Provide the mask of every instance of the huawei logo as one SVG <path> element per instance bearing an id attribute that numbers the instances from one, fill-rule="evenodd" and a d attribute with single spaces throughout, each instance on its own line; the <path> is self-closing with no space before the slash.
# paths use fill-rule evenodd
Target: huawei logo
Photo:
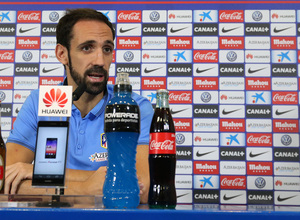
<path id="1" fill-rule="evenodd" d="M 45 96 L 43 99 L 44 104 L 45 102 L 46 107 L 51 107 L 55 102 L 60 107 L 64 107 L 68 100 L 66 97 L 66 93 L 61 93 L 63 92 L 59 89 L 57 89 L 55 90 L 54 88 L 49 91 L 51 92 L 47 92 L 46 91 Z"/>

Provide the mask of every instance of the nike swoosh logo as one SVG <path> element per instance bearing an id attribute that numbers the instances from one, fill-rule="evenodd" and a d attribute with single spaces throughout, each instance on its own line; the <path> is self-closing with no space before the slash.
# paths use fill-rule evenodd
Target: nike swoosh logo
<path id="1" fill-rule="evenodd" d="M 127 29 L 123 29 L 122 26 L 120 29 L 120 33 L 125 33 L 137 28 L 137 27 Z"/>
<path id="2" fill-rule="evenodd" d="M 251 68 L 248 69 L 248 73 L 250 74 L 263 70 L 267 68 L 268 67 L 264 67 L 264 68 L 257 69 L 255 70 L 251 70 Z"/>
<path id="3" fill-rule="evenodd" d="M 32 30 L 38 28 L 36 27 L 27 29 L 23 29 L 22 26 L 19 30 L 20 33 L 24 33 Z"/>
<path id="4" fill-rule="evenodd" d="M 179 198 L 189 194 L 190 193 L 186 193 L 186 194 L 179 195 L 175 198 Z"/>
<path id="5" fill-rule="evenodd" d="M 268 152 L 257 153 L 259 154 L 253 154 L 251 151 L 249 155 L 251 158 L 259 156 L 266 153 Z"/>
<path id="6" fill-rule="evenodd" d="M 278 201 L 281 202 L 292 198 L 296 197 L 296 195 L 288 197 L 282 198 L 281 199 L 280 194 L 277 198 Z"/>
<path id="7" fill-rule="evenodd" d="M 202 73 L 208 71 L 212 69 L 214 69 L 214 67 L 211 67 L 213 68 L 209 68 L 200 70 L 198 68 L 196 69 L 196 73 Z"/>
<path id="8" fill-rule="evenodd" d="M 173 26 L 170 30 L 171 33 L 175 33 L 185 29 L 188 27 L 186 27 L 178 29 L 173 29 Z"/>
<path id="9" fill-rule="evenodd" d="M 0 71 L 2 71 L 10 68 L 11 67 L 7 67 L 0 69 Z"/>
<path id="10" fill-rule="evenodd" d="M 172 109 L 170 110 L 171 114 L 181 113 L 180 112 L 187 110 L 188 109 L 177 110 L 179 111 L 173 111 Z"/>
<path id="11" fill-rule="evenodd" d="M 237 29 L 241 27 L 230 28 L 232 29 L 225 29 L 223 26 L 222 31 L 224 33 L 226 33 Z"/>
<path id="12" fill-rule="evenodd" d="M 59 67 L 51 69 L 45 69 L 45 66 L 42 71 L 43 73 L 47 73 L 55 70 L 61 68 Z"/>
<path id="13" fill-rule="evenodd" d="M 241 194 L 234 196 L 227 197 L 226 194 L 223 196 L 223 198 L 225 201 L 233 199 L 242 195 L 243 194 Z"/>
<path id="14" fill-rule="evenodd" d="M 237 111 L 242 110 L 240 109 L 236 109 L 231 111 L 227 111 L 224 109 L 223 108 L 222 114 L 225 115 L 230 114 Z"/>
<path id="15" fill-rule="evenodd" d="M 274 33 L 278 33 L 289 29 L 292 27 L 289 27 L 281 29 L 277 29 L 277 27 L 274 28 Z"/>
<path id="16" fill-rule="evenodd" d="M 215 151 L 209 151 L 211 152 L 201 153 L 197 152 L 196 155 L 198 157 L 204 156 L 213 152 Z"/>
<path id="17" fill-rule="evenodd" d="M 146 67 L 144 71 L 146 73 L 150 73 L 157 70 L 161 69 L 162 67 L 157 68 L 148 70 L 147 67 Z"/>
<path id="18" fill-rule="evenodd" d="M 280 112 L 277 110 L 275 112 L 276 115 L 281 115 L 292 111 L 295 109 L 293 109 L 289 110 Z"/>

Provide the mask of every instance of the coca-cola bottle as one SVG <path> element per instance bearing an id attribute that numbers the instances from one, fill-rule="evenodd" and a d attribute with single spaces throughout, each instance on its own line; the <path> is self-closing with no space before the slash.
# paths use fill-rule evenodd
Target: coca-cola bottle
<path id="1" fill-rule="evenodd" d="M 150 129 L 149 159 L 150 179 L 150 185 L 148 203 L 150 208 L 167 209 L 175 209 L 177 201 L 176 196 L 175 180 L 176 158 L 175 129 L 174 124 L 169 107 L 169 97 L 168 90 L 161 89 L 157 91 L 156 98 L 157 98 L 155 110 Z"/>
<path id="2" fill-rule="evenodd" d="M 2 137 L 1 130 L 1 100 L 0 102 L 0 194 L 4 194 L 4 188 L 5 174 L 5 170 L 6 154 L 6 149 L 5 144 Z"/>

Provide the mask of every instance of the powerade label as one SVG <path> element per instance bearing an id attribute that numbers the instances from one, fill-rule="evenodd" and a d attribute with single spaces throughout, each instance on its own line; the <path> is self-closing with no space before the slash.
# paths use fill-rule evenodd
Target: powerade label
<path id="1" fill-rule="evenodd" d="M 115 131 L 122 132 L 135 132 L 139 133 L 140 131 L 140 124 L 139 109 L 137 105 L 123 105 L 118 104 L 114 105 L 107 105 L 105 113 L 105 132 L 117 132 Z"/>
<path id="2" fill-rule="evenodd" d="M 174 133 L 163 132 L 160 132 L 156 133 L 150 133 L 150 139 L 149 154 L 176 154 L 175 135 Z"/>
<path id="3" fill-rule="evenodd" d="M 2 189 L 3 185 L 4 171 L 4 161 L 2 156 L 0 154 L 0 191 Z"/>

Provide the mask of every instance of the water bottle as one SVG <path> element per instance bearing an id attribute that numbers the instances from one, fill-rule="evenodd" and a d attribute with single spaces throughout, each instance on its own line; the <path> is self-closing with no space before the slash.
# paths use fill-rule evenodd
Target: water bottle
<path id="1" fill-rule="evenodd" d="M 129 82 L 129 78 L 128 73 L 118 73 L 115 86 L 114 87 L 114 94 L 112 99 L 108 103 L 105 110 L 104 132 L 105 132 L 107 140 L 108 160 L 107 173 L 103 188 L 103 203 L 106 208 L 136 208 L 139 204 L 140 199 L 139 194 L 140 190 L 136 173 L 136 149 L 140 132 L 140 117 L 139 108 L 136 102 L 131 98 L 132 88 Z"/>

